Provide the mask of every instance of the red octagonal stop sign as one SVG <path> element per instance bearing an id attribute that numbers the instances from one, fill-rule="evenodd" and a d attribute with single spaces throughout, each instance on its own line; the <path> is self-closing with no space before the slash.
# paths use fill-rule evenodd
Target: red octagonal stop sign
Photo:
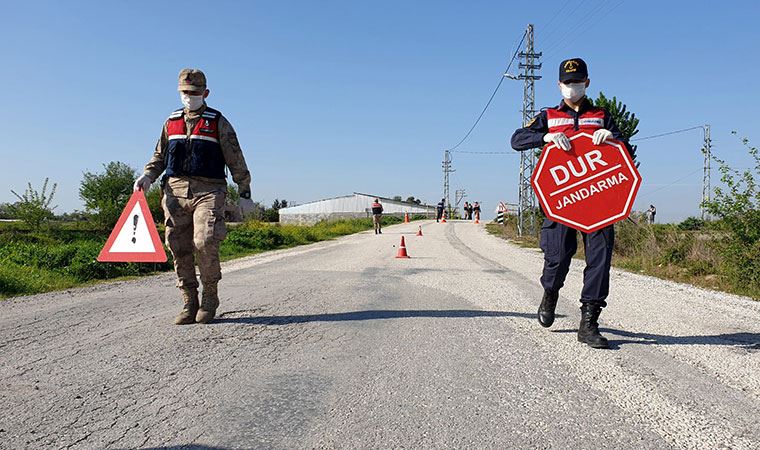
<path id="1" fill-rule="evenodd" d="M 570 151 L 565 151 L 553 144 L 549 144 L 544 148 L 532 177 L 532 186 L 545 212 L 550 219 L 586 233 L 598 230 L 628 217 L 642 179 L 622 142 L 609 140 L 599 145 L 593 145 L 591 134 L 581 132 L 569 137 L 572 147 Z"/>

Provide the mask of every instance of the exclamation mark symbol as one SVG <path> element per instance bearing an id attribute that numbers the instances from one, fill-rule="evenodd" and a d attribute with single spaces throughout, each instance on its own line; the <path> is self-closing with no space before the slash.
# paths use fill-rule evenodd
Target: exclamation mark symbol
<path id="1" fill-rule="evenodd" d="M 139 219 L 139 215 L 135 214 L 133 217 L 133 235 L 132 240 L 133 244 L 136 243 L 136 230 Z"/>

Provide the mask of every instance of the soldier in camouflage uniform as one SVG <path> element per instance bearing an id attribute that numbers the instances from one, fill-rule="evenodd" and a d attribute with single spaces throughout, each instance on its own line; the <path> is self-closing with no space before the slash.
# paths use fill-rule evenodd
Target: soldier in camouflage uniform
<path id="1" fill-rule="evenodd" d="M 241 210 L 251 210 L 253 206 L 250 196 L 251 176 L 233 127 L 221 113 L 207 106 L 205 100 L 209 94 L 204 73 L 196 69 L 183 69 L 179 75 L 179 91 L 184 108 L 174 111 L 165 123 L 152 158 L 145 166 L 143 175 L 136 180 L 134 189 L 147 191 L 152 183 L 166 170 L 166 175 L 162 178 L 163 196 L 162 204 L 165 214 L 165 240 L 172 253 L 179 286 L 184 300 L 184 308 L 175 320 L 175 324 L 208 323 L 214 318 L 219 304 L 217 285 L 221 277 L 219 246 L 226 235 L 224 212 L 227 190 L 226 165 L 239 189 Z M 199 305 L 195 262 L 196 255 L 203 288 L 202 297 Z"/>

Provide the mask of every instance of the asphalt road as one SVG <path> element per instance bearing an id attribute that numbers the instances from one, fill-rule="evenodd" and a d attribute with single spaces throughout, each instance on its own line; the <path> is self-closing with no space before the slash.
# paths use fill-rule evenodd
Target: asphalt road
<path id="1" fill-rule="evenodd" d="M 418 223 L 388 227 L 382 236 L 365 233 L 313 245 L 227 262 L 221 284 L 221 318 L 211 325 L 174 326 L 171 321 L 181 307 L 172 274 L 0 302 L 0 448 L 565 448 L 569 449 L 760 448 L 760 304 L 748 299 L 613 270 L 611 295 L 600 323 L 614 348 L 598 351 L 576 342 L 582 262 L 574 262 L 558 308 L 560 316 L 551 329 L 542 329 L 534 318 L 541 292 L 538 281 L 543 255 L 488 235 L 480 225 L 450 221 L 447 225 L 425 222 L 423 237 L 415 237 Z M 402 231 L 412 259 L 394 259 Z"/>

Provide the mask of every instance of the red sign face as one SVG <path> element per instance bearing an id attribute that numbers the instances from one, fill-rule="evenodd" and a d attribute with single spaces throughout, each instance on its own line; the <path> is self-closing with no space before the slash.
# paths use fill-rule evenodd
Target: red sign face
<path id="1" fill-rule="evenodd" d="M 582 132 L 569 137 L 572 147 L 570 151 L 565 151 L 553 144 L 544 147 L 531 180 L 533 188 L 548 218 L 552 220 L 586 233 L 598 230 L 628 217 L 641 183 L 641 178 L 623 143 L 610 139 L 599 145 L 593 145 L 591 134 Z"/>

